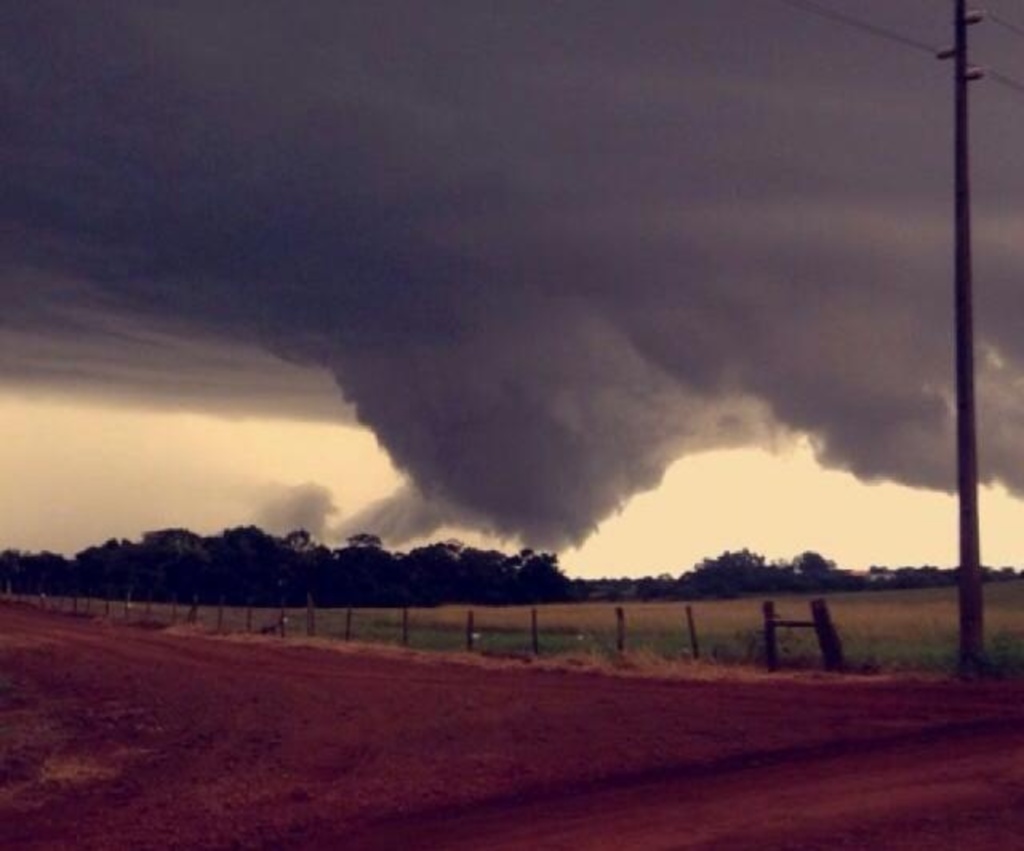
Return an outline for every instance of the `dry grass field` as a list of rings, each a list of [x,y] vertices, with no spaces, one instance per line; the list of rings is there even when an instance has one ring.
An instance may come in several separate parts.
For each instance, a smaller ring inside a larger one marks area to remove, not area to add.
[[[947,672],[954,668],[957,648],[957,604],[955,588],[839,594],[827,598],[850,665],[853,670]],[[761,598],[690,603],[696,625],[701,659],[723,663],[757,664],[763,651]],[[541,654],[613,656],[616,649],[615,604],[589,603],[538,606],[537,613]],[[691,659],[692,651],[686,623],[686,603],[624,603],[627,653],[672,659]],[[1024,581],[986,585],[986,619],[989,651],[996,674],[1024,674]],[[531,611],[529,607],[473,607],[474,649],[500,654],[530,651]],[[434,609],[416,609],[408,611],[409,646],[425,649],[461,649],[466,643],[467,606],[447,606]],[[401,642],[403,614],[398,610],[359,610],[353,614],[351,635],[369,641]],[[812,630],[780,630],[780,646],[784,664],[803,667],[817,665],[818,651]],[[786,619],[807,619],[810,596],[774,597],[778,614]],[[338,636],[344,635],[344,611],[317,612],[317,633]],[[296,623],[303,623],[304,613],[296,610],[291,614]]]
[[[851,669],[857,671],[948,673],[955,668],[957,641],[957,604],[955,588],[837,594],[827,597]],[[421,650],[457,651],[467,649],[468,613],[472,612],[472,650],[489,655],[532,654],[531,607],[491,607],[458,605],[424,609],[316,609],[315,630],[317,636],[365,643],[402,644]],[[626,655],[618,654],[615,603],[564,604],[536,606],[539,654],[602,662],[650,664],[666,661],[692,661],[693,653],[686,621],[686,604],[678,602],[625,603]],[[705,663],[758,665],[763,656],[761,597],[732,600],[698,601],[690,604],[696,625],[700,657]],[[986,626],[988,650],[995,675],[1024,676],[1024,581],[986,585]],[[196,614],[199,625],[228,632],[269,630],[280,618],[280,610],[201,606]],[[77,609],[116,620],[147,621],[164,624],[186,619],[188,607],[144,604],[79,600]],[[812,630],[779,630],[781,659],[786,667],[815,667],[820,659]],[[788,619],[807,619],[810,596],[778,596],[773,598],[779,616]],[[292,637],[308,633],[307,609],[288,609],[286,633]],[[48,600],[46,606],[69,610],[69,600]]]

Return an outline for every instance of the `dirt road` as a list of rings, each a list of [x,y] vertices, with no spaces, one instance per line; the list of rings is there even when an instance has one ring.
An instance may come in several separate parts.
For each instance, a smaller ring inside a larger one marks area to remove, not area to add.
[[[366,649],[303,647],[270,639],[238,641],[122,626],[0,605],[0,847],[13,849],[276,848],[660,848],[770,849],[861,848],[1018,848],[1024,835],[1024,684],[963,684],[767,677],[738,682],[642,679],[513,663],[487,664]]]

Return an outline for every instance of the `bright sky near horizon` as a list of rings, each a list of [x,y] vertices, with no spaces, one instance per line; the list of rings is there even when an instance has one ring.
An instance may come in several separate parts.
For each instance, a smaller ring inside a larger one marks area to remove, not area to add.
[[[0,542],[28,550],[51,549],[69,554],[113,536],[137,539],[143,531],[180,525],[206,534],[257,520],[287,532],[289,517],[267,518],[263,509],[279,494],[314,481],[328,489],[337,516],[326,516],[328,543],[337,543],[328,527],[399,488],[402,480],[369,431],[359,427],[269,419],[136,410],[57,399],[28,398],[0,395],[0,438],[6,470],[0,493]],[[956,507],[952,496],[885,483],[865,484],[847,473],[822,469],[806,441],[775,450],[751,449],[703,452],[671,464],[660,487],[634,497],[618,514],[607,519],[582,546],[559,553],[569,575],[590,577],[677,574],[706,557],[745,547],[773,558],[789,558],[807,549],[817,550],[847,568],[864,569],[871,565],[954,565],[956,558]],[[1019,533],[1024,505],[999,489],[984,489],[982,502],[983,550],[987,565],[1023,564]],[[449,530],[476,545],[516,546],[478,533]]]

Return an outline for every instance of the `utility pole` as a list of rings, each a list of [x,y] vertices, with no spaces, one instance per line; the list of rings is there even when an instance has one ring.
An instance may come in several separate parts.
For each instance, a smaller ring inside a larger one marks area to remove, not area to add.
[[[969,137],[969,83],[984,76],[982,70],[972,67],[968,60],[968,28],[984,19],[981,12],[966,10],[966,0],[954,0],[955,46],[937,54],[940,59],[954,59],[955,101],[955,288],[957,452],[960,560],[958,573],[960,638],[959,661],[961,674],[977,673],[984,658],[984,633],[978,509],[976,414],[974,376]]]

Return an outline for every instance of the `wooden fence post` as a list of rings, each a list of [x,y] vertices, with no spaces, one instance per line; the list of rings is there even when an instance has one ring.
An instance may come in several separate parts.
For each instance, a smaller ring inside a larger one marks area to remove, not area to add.
[[[351,606],[349,606],[346,611],[345,626],[344,639],[347,643],[351,640],[352,634],[352,618],[353,614]]]
[[[125,594],[124,607],[124,616],[126,621],[130,619],[131,591],[132,590],[128,589]]]
[[[313,596],[311,592],[307,592],[307,636],[315,636],[316,632],[315,609],[315,604]]]
[[[765,660],[767,669],[773,672],[778,669],[778,657],[775,610],[774,603],[766,600],[763,605],[765,652]]]
[[[690,641],[692,658],[697,661],[700,657],[698,638],[692,606],[686,605],[685,610]]]
[[[626,642],[626,634],[625,613],[623,607],[620,606],[615,608],[616,620],[616,641],[617,651],[621,654],[625,652]]]
[[[217,623],[216,630],[219,633],[223,631],[224,604],[225,600],[224,596],[221,595],[218,601]]]
[[[151,589],[147,595],[146,601],[145,612],[145,616],[148,621],[151,617],[152,611],[152,606],[153,594]]]
[[[402,611],[401,630],[401,645],[407,647],[409,643],[409,615],[407,607],[403,607]]]
[[[466,648],[467,652],[472,652],[474,648],[474,613],[471,609],[467,610],[466,631]]]
[[[538,613],[535,607],[531,609],[531,627],[532,649],[533,655],[538,656],[540,651],[539,646]]]
[[[829,671],[841,671],[844,666],[843,652],[840,638],[832,620],[826,601],[822,599],[813,599],[810,604],[812,616],[823,658],[824,668]]]
[[[194,593],[191,607],[186,618],[187,622],[194,624],[198,622],[198,595]]]
[[[285,603],[285,599],[282,597],[280,601],[279,618],[280,634],[282,638],[286,638],[287,624],[287,615]]]
[[[78,613],[78,597],[76,593],[72,598],[72,613],[77,616]]]
[[[104,613],[105,617],[110,617],[110,601],[109,596],[105,596],[104,601]]]

